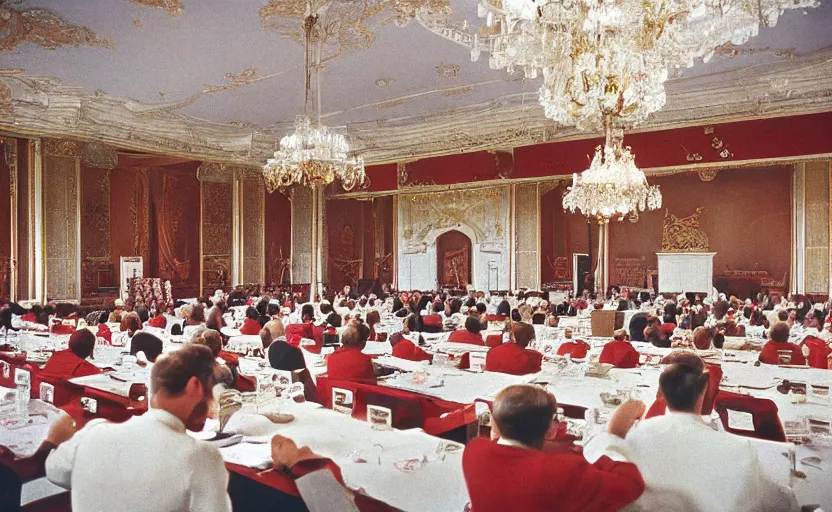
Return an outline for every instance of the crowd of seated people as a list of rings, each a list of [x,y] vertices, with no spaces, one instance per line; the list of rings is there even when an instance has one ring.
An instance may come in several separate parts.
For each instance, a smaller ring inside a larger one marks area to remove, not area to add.
[[[131,420],[138,432],[156,432],[161,424],[178,433],[180,424],[198,426],[208,385],[220,384],[243,391],[253,389],[253,383],[239,373],[239,355],[226,350],[229,333],[259,335],[264,357],[272,368],[304,374],[309,384],[305,352],[322,353],[324,336],[334,336],[340,346],[326,355],[326,374],[330,379],[372,384],[378,382],[372,356],[361,352],[368,344],[390,342],[393,357],[430,362],[435,356],[424,343],[425,318],[437,315],[449,342],[487,347],[484,371],[523,376],[541,371],[544,355],[534,349],[535,325],[551,325],[550,319],[599,307],[600,302],[587,295],[555,305],[533,296],[492,299],[486,296],[457,297],[445,292],[395,294],[383,300],[375,296],[360,297],[345,288],[344,293],[315,303],[282,302],[267,296],[253,300],[245,296],[237,317],[228,308],[233,298],[220,295],[170,309],[163,304],[148,309],[122,303],[96,317],[98,338],[104,333],[115,313],[123,346],[153,365],[152,397],[159,410],[142,422]],[[794,494],[761,476],[755,453],[734,435],[714,431],[697,420],[707,388],[707,370],[699,359],[670,360],[659,381],[661,398],[666,404],[667,413],[638,422],[645,412],[645,405],[628,401],[613,416],[605,433],[590,441],[583,456],[550,450],[557,400],[540,386],[512,386],[501,391],[492,405],[492,440],[476,439],[466,447],[462,466],[474,510],[550,510],[554,502],[559,510],[614,510],[629,504],[638,510],[793,510]],[[644,312],[643,340],[659,347],[677,347],[679,330],[689,331],[689,345],[703,351],[729,344],[747,328],[764,328],[766,341],[759,356],[760,363],[802,365],[814,360],[817,368],[828,361],[832,329],[827,306],[796,297],[775,303],[763,297],[748,302],[717,295],[711,298],[609,297],[605,307]],[[68,487],[76,474],[85,474],[92,462],[72,453],[87,439],[106,447],[132,436],[126,430],[97,427],[93,422],[52,454],[49,479]],[[69,349],[54,353],[40,373],[61,380],[101,372],[90,362],[97,338],[92,330],[77,329],[69,339]],[[638,366],[639,356],[629,332],[619,328],[601,350],[599,361],[622,369]],[[170,449],[205,464],[209,475],[188,485],[224,485],[228,475],[207,456],[171,436]],[[162,352],[162,340],[144,326],[173,331],[181,324],[190,329],[182,360]],[[557,354],[585,360],[591,346],[567,332]],[[224,492],[204,491],[202,498],[188,494],[192,489],[177,489],[191,507],[205,499],[222,509],[227,498]],[[78,497],[78,510],[95,510],[111,502],[113,489],[105,488],[98,499]],[[483,334],[497,318],[504,323],[505,342],[487,345]],[[381,342],[382,320],[399,320],[402,329]],[[733,461],[725,467],[707,467],[703,461],[720,457]],[[106,468],[124,458],[107,455],[95,467]],[[759,489],[752,500],[736,488]],[[207,346],[212,362],[192,347]],[[193,366],[185,371],[170,361]]]

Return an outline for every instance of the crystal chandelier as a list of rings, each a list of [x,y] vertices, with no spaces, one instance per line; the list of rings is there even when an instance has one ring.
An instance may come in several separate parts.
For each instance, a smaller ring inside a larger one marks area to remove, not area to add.
[[[698,60],[708,61],[717,47],[729,42],[739,46],[758,34],[760,25],[774,26],[784,10],[817,7],[819,0],[478,0],[478,15],[486,21],[481,33],[471,38],[472,59],[476,59],[482,51],[488,51],[490,67],[509,71],[522,70],[527,78],[544,77],[538,96],[547,117],[565,125],[574,125],[580,129],[595,130],[600,128],[606,115],[611,114],[629,123],[638,123],[665,105],[665,84],[669,68],[690,67]]]
[[[607,116],[604,121],[606,136],[604,147],[598,146],[589,168],[579,175],[573,173],[573,182],[563,199],[563,207],[573,213],[578,209],[583,215],[601,222],[607,222],[612,219],[622,220],[629,215],[636,216],[641,211],[659,209],[662,204],[662,197],[658,186],[650,186],[643,171],[636,167],[630,148],[623,146],[621,132],[613,133],[611,117]]]
[[[319,78],[320,58],[320,47],[317,48],[314,67],[316,80],[317,110],[316,123],[312,122],[307,114],[311,79],[310,64],[310,55],[313,51],[310,44],[311,35],[317,23],[318,17],[311,14],[311,5],[307,5],[307,15],[304,21],[305,59],[305,95],[304,114],[296,116],[294,132],[283,136],[273,158],[268,159],[263,168],[263,174],[266,187],[269,192],[295,185],[308,186],[327,185],[338,179],[345,190],[350,191],[365,184],[366,179],[363,158],[350,155],[349,143],[344,135],[330,132],[320,121],[320,82]]]

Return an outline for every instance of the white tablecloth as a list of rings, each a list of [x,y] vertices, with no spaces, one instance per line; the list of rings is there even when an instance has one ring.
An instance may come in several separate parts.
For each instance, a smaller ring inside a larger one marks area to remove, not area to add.
[[[442,461],[437,454],[440,443],[450,443],[427,434],[417,429],[405,431],[391,430],[375,430],[369,424],[310,403],[299,404],[289,403],[280,405],[280,411],[294,414],[296,419],[288,424],[275,425],[273,434],[280,434],[293,440],[300,446],[307,445],[317,454],[331,458],[341,469],[346,485],[353,490],[363,489],[366,494],[407,512],[443,511],[462,512],[469,500],[462,470],[462,450],[459,446],[455,452],[446,454]],[[234,456],[236,451],[249,451],[248,456],[261,454],[261,458],[269,458],[270,445],[266,443],[220,449],[229,462],[240,462]],[[394,464],[413,459],[426,462],[417,463],[417,468],[409,472],[397,468]],[[359,458],[368,462],[354,462]]]

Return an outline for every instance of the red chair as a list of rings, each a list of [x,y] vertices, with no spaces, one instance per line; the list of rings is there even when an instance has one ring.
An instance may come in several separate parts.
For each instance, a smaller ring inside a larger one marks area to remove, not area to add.
[[[720,393],[719,388],[723,373],[720,365],[712,364],[706,364],[709,374],[709,381],[708,386],[703,403],[701,411],[701,415],[709,415],[713,412],[716,396]],[[659,392],[655,401],[650,407],[645,415],[645,419],[665,414],[667,405]]]
[[[585,342],[580,340],[575,342],[564,342],[558,349],[557,354],[562,356],[568,354],[570,355],[572,359],[584,359],[591,347]]]
[[[423,327],[423,331],[427,333],[434,333],[442,331],[442,320],[441,316],[436,314],[422,316]]]
[[[778,415],[778,409],[775,403],[768,399],[755,398],[751,396],[721,391],[716,397],[714,408],[719,415],[725,430],[737,435],[779,442],[788,441]],[[729,411],[752,414],[754,430],[732,428],[729,424]]]
[[[832,350],[826,342],[814,336],[810,336],[805,338],[801,344],[801,347],[806,346],[809,350],[809,354],[805,362],[812,368],[825,369],[829,369],[829,357],[832,352]]]
[[[489,348],[491,348],[502,345],[503,341],[503,334],[492,334],[486,336],[485,343]]]

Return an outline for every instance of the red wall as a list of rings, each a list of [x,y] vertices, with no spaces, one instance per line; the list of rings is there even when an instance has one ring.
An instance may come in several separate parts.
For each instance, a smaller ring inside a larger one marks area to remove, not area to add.
[[[614,265],[614,257],[644,257],[649,269],[657,269],[656,253],[661,251],[662,226],[666,210],[679,217],[685,217],[695,212],[696,207],[703,206],[705,210],[700,218],[700,227],[708,237],[711,252],[716,252],[714,259],[714,273],[718,274],[726,270],[766,270],[779,281],[790,268],[791,237],[790,214],[791,167],[772,167],[724,171],[719,173],[712,182],[703,182],[696,172],[649,178],[650,183],[660,185],[663,198],[663,210],[641,214],[638,222],[634,224],[627,221],[611,223],[610,228],[610,267]]]

